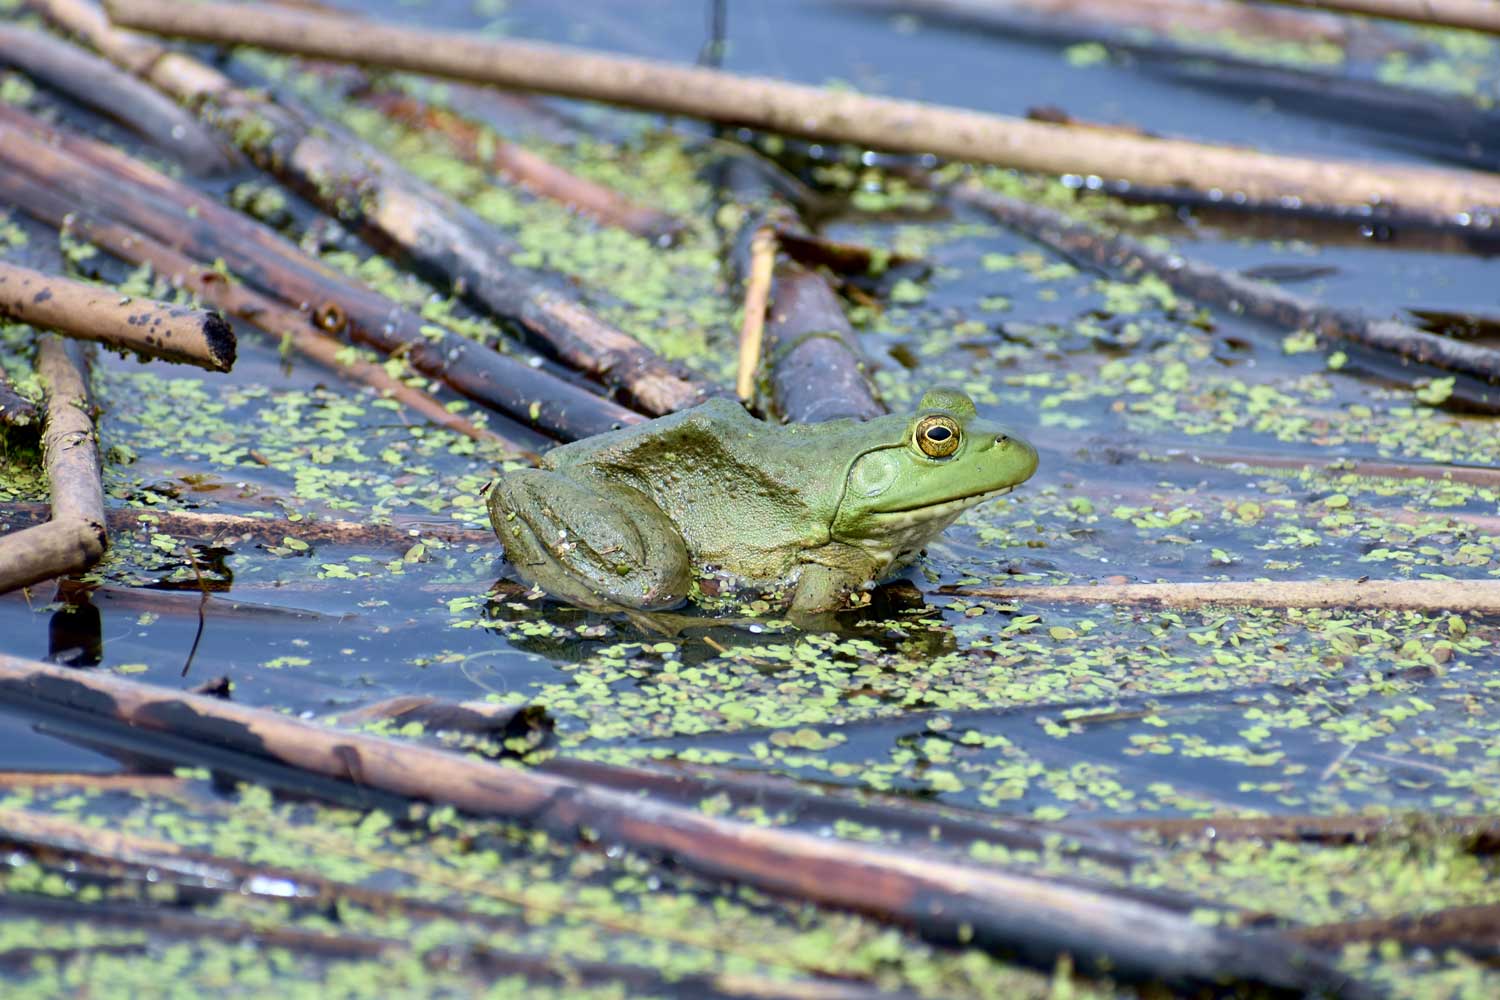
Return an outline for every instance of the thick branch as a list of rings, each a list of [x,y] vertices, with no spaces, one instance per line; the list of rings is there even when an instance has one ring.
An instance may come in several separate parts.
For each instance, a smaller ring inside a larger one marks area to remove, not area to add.
[[[189,112],[147,84],[98,57],[41,31],[0,24],[0,63],[9,63],[50,87],[121,122],[183,162],[192,171],[201,175],[228,171],[233,162],[210,131]]]
[[[1476,172],[1304,159],[1181,141],[1109,134],[958,109],[601,54],[557,46],[394,27],[255,4],[169,4],[148,0],[110,0],[108,10],[118,24],[199,40],[252,45],[292,53],[540,91],[900,152],[927,153],[1048,173],[1090,175],[1127,181],[1137,186],[1218,189],[1268,203],[1289,197],[1334,206],[1388,205],[1442,219],[1500,205],[1500,179]]]
[[[235,360],[236,344],[233,330],[220,314],[152,300],[121,296],[116,290],[40,272],[0,260],[0,316],[56,331],[73,338],[96,341],[155,358],[194,365],[213,371],[230,371]]]
[[[1319,608],[1333,607],[1493,613],[1500,612],[1500,580],[1370,580],[1336,579],[1319,581],[1154,583],[1097,585],[974,587],[945,589],[943,593],[1017,601],[1147,604],[1176,608],[1192,608],[1213,605]]]

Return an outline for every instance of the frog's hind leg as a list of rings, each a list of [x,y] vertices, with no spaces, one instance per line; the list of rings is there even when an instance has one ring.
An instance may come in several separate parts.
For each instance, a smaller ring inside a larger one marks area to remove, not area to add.
[[[523,578],[557,597],[580,606],[604,610],[618,608],[657,609],[675,606],[686,598],[693,576],[684,542],[673,525],[646,495],[621,484],[590,485],[547,470],[526,469],[507,473],[494,485],[489,500],[490,518],[512,564]]]

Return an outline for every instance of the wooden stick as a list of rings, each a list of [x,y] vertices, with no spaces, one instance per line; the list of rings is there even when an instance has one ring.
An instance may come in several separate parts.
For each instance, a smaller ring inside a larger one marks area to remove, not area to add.
[[[969,587],[946,589],[942,592],[963,596],[1034,602],[1061,602],[1147,604],[1183,609],[1214,605],[1314,608],[1345,607],[1358,610],[1387,609],[1491,613],[1500,611],[1500,580],[1365,580],[1337,579],[1316,581],[1155,583],[1104,585]]]
[[[1169,841],[1182,841],[1200,838],[1211,840],[1263,840],[1305,842],[1331,845],[1360,844],[1382,839],[1409,837],[1415,833],[1422,836],[1493,837],[1500,828],[1500,816],[1457,816],[1354,814],[1321,816],[1317,815],[1249,817],[1237,816],[1216,816],[1201,818],[1138,818],[1096,820],[1070,820],[1066,825],[1079,825],[1086,829],[1103,829],[1156,836]]]
[[[146,79],[181,101],[197,105],[203,115],[235,140],[245,154],[335,216],[361,228],[374,241],[398,249],[423,267],[444,276],[457,293],[496,316],[508,319],[559,359],[620,392],[649,414],[663,414],[705,401],[711,389],[586,308],[564,283],[548,274],[509,264],[520,247],[474,214],[331,122],[318,121],[306,109],[294,112],[235,84],[208,66],[180,55],[172,60],[158,58],[150,64]],[[117,31],[96,31],[93,40],[105,56],[126,66],[141,55],[138,41],[116,44]],[[45,1],[51,16],[82,3]]]
[[[770,228],[762,227],[755,231],[750,240],[750,260],[744,297],[744,313],[740,332],[736,392],[742,402],[750,404],[756,396],[756,377],[760,366],[766,314],[777,251],[774,233]]]
[[[220,314],[152,300],[122,296],[115,290],[29,269],[0,260],[0,316],[62,333],[73,338],[101,342],[113,347],[130,349],[143,356],[190,364],[220,373],[232,369],[237,346],[232,329]]]
[[[1500,490],[1500,467],[1474,466],[1413,462],[1400,462],[1348,457],[1323,457],[1276,454],[1266,452],[1217,448],[1207,450],[1191,447],[1163,447],[1157,454],[1141,456],[1144,460],[1217,467],[1243,473],[1256,470],[1323,471],[1335,475],[1347,474],[1362,478],[1406,480],[1417,479],[1438,482],[1456,482]],[[1111,453],[1119,457],[1120,451]]]
[[[1468,952],[1488,960],[1492,966],[1500,956],[1500,904],[1477,904],[1443,909],[1427,913],[1403,914],[1292,928],[1284,932],[1290,937],[1327,948],[1340,948],[1353,943],[1395,941],[1407,947],[1422,947],[1440,955],[1451,948]]]
[[[437,129],[455,145],[464,159],[493,170],[534,195],[554,200],[603,224],[628,231],[654,242],[671,242],[687,223],[663,211],[633,202],[618,191],[578,175],[513,142],[504,139],[459,113],[432,105],[411,96],[387,91],[371,91],[357,95],[355,99],[378,109],[391,118],[415,127]]]
[[[175,741],[207,741],[224,751],[396,796],[443,802],[476,814],[517,818],[571,838],[585,825],[602,841],[659,856],[709,877],[734,879],[758,887],[912,926],[922,935],[949,942],[962,933],[979,946],[1004,950],[1049,967],[1065,951],[1085,968],[1106,967],[1112,977],[1198,984],[1240,981],[1293,990],[1343,988],[1349,996],[1359,988],[1314,954],[1286,948],[1272,936],[1249,937],[1197,924],[1190,916],[1134,899],[1123,899],[1110,887],[923,858],[862,844],[718,818],[576,781],[365,734],[334,731],[296,718],[196,695],[175,693],[96,672],[84,673],[0,653],[0,700],[19,708],[64,715],[80,723],[123,722],[136,733],[164,732]]]
[[[117,24],[198,40],[253,45],[279,51],[534,90],[900,152],[927,153],[1048,173],[1099,176],[1142,186],[1179,187],[1219,190],[1266,203],[1288,198],[1337,206],[1391,205],[1442,220],[1500,206],[1500,179],[1479,172],[1316,160],[1252,152],[1181,141],[1075,131],[1064,126],[649,61],[610,56],[565,47],[402,28],[252,4],[169,4],[148,0],[109,0],[108,11]]]
[[[312,544],[359,546],[404,551],[426,538],[439,540],[450,544],[493,545],[495,536],[490,529],[469,529],[449,523],[383,524],[336,520],[291,520],[275,517],[261,517],[191,511],[175,511],[156,508],[110,508],[105,514],[111,531],[147,530],[199,541],[251,538],[278,545],[289,537]],[[45,521],[47,510],[44,505],[20,503],[0,506],[0,512],[9,520],[27,519],[39,523]]]
[[[46,33],[14,25],[0,24],[0,63],[9,63],[43,84],[122,123],[163,150],[168,151],[196,174],[214,174],[228,171],[235,162],[208,129],[188,111],[153,88],[101,58]]]
[[[1251,280],[1175,254],[1154,250],[1128,237],[1107,235],[1056,210],[1009,196],[970,180],[951,189],[955,197],[988,212],[1003,223],[1072,259],[1082,258],[1108,270],[1132,274],[1149,273],[1158,276],[1182,294],[1201,302],[1216,304],[1289,330],[1309,329],[1328,337],[1345,340],[1473,377],[1500,386],[1500,352],[1438,336],[1400,322],[1371,319],[1355,311],[1336,309],[1306,300],[1272,284]]]
[[[567,440],[642,421],[642,416],[552,375],[429,322],[416,313],[332,270],[275,233],[105,144],[54,128],[0,101],[0,162],[65,196],[206,262],[222,258],[232,271],[285,304],[308,309],[318,325],[385,352],[401,354],[419,372],[441,380],[458,393]]]
[[[59,576],[83,571],[93,565],[104,554],[98,533],[89,525],[75,519],[48,522],[0,537],[0,594]]]
[[[1267,0],[1272,3],[1325,11],[1359,14],[1425,25],[1464,29],[1492,33],[1500,33],[1500,9],[1493,0]]]

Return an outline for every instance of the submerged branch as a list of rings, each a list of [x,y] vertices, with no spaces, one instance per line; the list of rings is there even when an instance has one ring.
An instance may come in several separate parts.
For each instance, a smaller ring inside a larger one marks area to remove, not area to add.
[[[230,371],[235,360],[236,342],[232,329],[220,314],[152,300],[121,296],[116,290],[41,272],[0,260],[0,316],[81,339],[101,342],[112,347],[129,349],[143,356],[192,365],[218,372]]]
[[[269,711],[0,654],[0,698],[17,708],[66,714],[77,723],[126,723],[135,734],[161,733],[186,746],[210,742],[221,750],[377,793],[447,803],[471,813],[517,819],[571,838],[587,827],[597,840],[666,859],[711,878],[725,878],[804,900],[861,911],[875,918],[910,926],[923,936],[946,942],[971,938],[979,946],[1011,953],[1049,968],[1065,952],[1087,969],[1107,968],[1113,977],[1199,984],[1251,983],[1289,990],[1343,989],[1346,996],[1363,992],[1326,962],[1271,935],[1248,936],[1198,924],[1189,915],[1128,897],[1107,886],[922,858],[868,845],[719,818],[595,785],[412,744],[331,729]]]
[[[1126,236],[1105,234],[1092,225],[1074,220],[1054,209],[999,193],[971,180],[951,189],[955,197],[993,215],[996,219],[1070,259],[1085,259],[1105,269],[1131,275],[1146,273],[1163,279],[1177,292],[1201,302],[1214,304],[1289,330],[1310,330],[1327,337],[1346,340],[1415,361],[1471,376],[1492,385],[1500,385],[1500,352],[1438,336],[1397,321],[1372,319],[1353,310],[1335,309],[1307,300],[1274,285],[1247,278],[1168,252],[1158,251]],[[1488,409],[1500,411],[1499,397],[1489,403]]]
[[[1108,585],[1024,585],[1000,587],[944,587],[943,594],[1031,602],[1061,602],[1143,604],[1175,608],[1193,608],[1216,605],[1316,608],[1345,607],[1360,610],[1384,609],[1500,613],[1500,580],[1395,580],[1337,579],[1320,581],[1151,583]]]
[[[1444,221],[1478,210],[1500,208],[1500,180],[1480,172],[1299,158],[1181,141],[1101,133],[953,108],[609,55],[558,46],[404,28],[257,4],[170,4],[147,0],[111,0],[107,7],[116,24],[204,41],[252,45],[284,52],[539,91],[898,152],[926,153],[1047,173],[1098,176],[1150,187],[1180,188],[1187,177],[1199,191],[1215,189],[1270,203],[1289,198],[1335,206],[1389,205]]]

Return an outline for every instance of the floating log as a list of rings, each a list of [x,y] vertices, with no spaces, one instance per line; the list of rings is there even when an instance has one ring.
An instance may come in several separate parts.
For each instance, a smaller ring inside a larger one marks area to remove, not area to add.
[[[1210,582],[1071,585],[1050,586],[1040,585],[944,588],[943,592],[961,596],[1030,602],[1143,604],[1180,609],[1225,605],[1269,607],[1379,609],[1492,613],[1500,611],[1500,580],[1398,580],[1336,579],[1311,581]]]
[[[183,163],[194,174],[216,174],[228,171],[235,163],[213,134],[188,111],[152,87],[101,58],[45,33],[16,25],[0,24],[0,64],[8,63],[39,82],[122,123]]]
[[[584,51],[567,47],[389,26],[259,4],[170,4],[147,0],[109,0],[108,9],[116,23],[178,37],[255,46],[290,53],[545,92],[898,152],[926,153],[1046,173],[1094,176],[1145,186],[1218,190],[1264,203],[1292,199],[1335,206],[1389,205],[1442,222],[1500,206],[1500,179],[1480,172],[1300,158],[1173,140],[1109,134],[958,109]]]
[[[448,330],[318,262],[275,233],[101,142],[55,128],[0,102],[0,163],[100,214],[105,215],[201,261],[223,260],[230,270],[285,305],[309,309],[318,326],[381,351],[402,354],[417,371],[441,380],[459,394],[568,441],[643,420],[638,414],[557,377]]]
[[[51,498],[51,521],[0,537],[0,593],[89,568],[101,558],[108,543],[99,456],[86,375],[88,367],[79,344],[46,333],[39,338],[36,367],[46,393],[43,451]]]
[[[81,339],[100,342],[113,347],[131,350],[143,356],[192,365],[218,372],[230,371],[235,360],[236,342],[232,329],[220,314],[148,299],[120,295],[116,290],[41,272],[0,260],[0,316]]]
[[[216,747],[216,768],[225,769],[232,754],[246,763],[291,768],[355,792],[446,803],[474,814],[510,817],[571,838],[587,827],[593,840],[664,857],[689,870],[910,926],[925,937],[946,942],[965,940],[1050,968],[1064,952],[1083,968],[1120,978],[1215,986],[1241,982],[1294,991],[1341,991],[1344,997],[1365,992],[1329,962],[1270,935],[1244,935],[1199,924],[1189,915],[1126,897],[1108,886],[929,859],[859,843],[739,822],[524,768],[502,766],[425,746],[329,729],[299,719],[193,694],[176,693],[97,672],[81,672],[0,653],[0,700],[18,709],[66,716],[73,727],[124,723],[136,736],[155,733],[185,756]]]
[[[971,180],[950,189],[955,198],[988,212],[996,219],[1070,259],[1083,259],[1109,271],[1132,275],[1147,273],[1160,277],[1180,294],[1290,330],[1311,330],[1326,337],[1346,340],[1417,362],[1468,375],[1492,385],[1500,385],[1500,352],[1438,336],[1394,320],[1375,320],[1356,311],[1323,306],[1268,283],[1260,282],[1167,252],[1154,250],[1127,236],[1105,234],[1092,225],[1074,220],[1056,210],[995,191]]]
[[[417,178],[334,123],[318,120],[305,110],[293,110],[237,85],[214,69],[179,53],[151,62],[145,78],[177,99],[195,105],[203,116],[233,138],[247,156],[335,216],[359,228],[373,241],[399,250],[425,271],[442,277],[457,294],[493,315],[512,321],[532,341],[573,367],[601,381],[650,414],[663,414],[704,401],[712,391],[585,307],[556,276],[509,263],[521,247],[465,208]],[[144,55],[143,40],[116,38],[122,34],[99,24],[95,10],[86,26],[72,23],[89,6],[76,0],[44,0],[49,16],[86,36],[107,58],[130,67]]]

